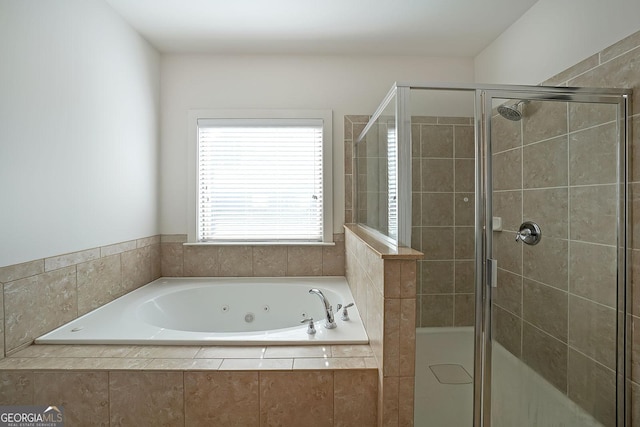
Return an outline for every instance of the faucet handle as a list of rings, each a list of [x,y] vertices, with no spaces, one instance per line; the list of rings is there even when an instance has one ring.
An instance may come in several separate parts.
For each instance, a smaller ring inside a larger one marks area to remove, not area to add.
[[[349,319],[348,308],[354,306],[354,305],[353,301],[352,303],[348,304],[345,306],[343,308],[341,319],[344,321],[348,321]]]
[[[304,324],[305,323],[309,323],[307,330],[307,334],[312,335],[314,335],[316,332],[312,316],[308,318],[302,319],[300,323]]]

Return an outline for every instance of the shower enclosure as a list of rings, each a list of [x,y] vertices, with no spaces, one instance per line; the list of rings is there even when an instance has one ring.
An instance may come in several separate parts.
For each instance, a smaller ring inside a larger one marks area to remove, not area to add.
[[[628,114],[630,90],[524,86],[394,84],[354,145],[354,178],[355,221],[388,242],[421,250],[425,255],[418,268],[416,323],[426,344],[417,343],[415,408],[416,426],[425,415],[433,425],[517,426],[622,426],[629,425],[630,393],[624,380],[630,377],[628,282]]]

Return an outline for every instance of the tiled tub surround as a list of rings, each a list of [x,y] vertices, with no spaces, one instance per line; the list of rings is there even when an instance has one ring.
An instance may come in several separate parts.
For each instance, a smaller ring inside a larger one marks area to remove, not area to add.
[[[424,253],[425,259],[418,261],[417,322],[419,327],[448,326],[470,326],[474,324],[474,136],[473,117],[437,117],[413,116],[411,121],[412,153],[412,247]]]
[[[0,320],[0,357],[30,343],[37,337],[162,276],[299,276],[344,276],[344,234],[335,234],[333,246],[284,245],[272,246],[229,245],[221,246],[185,246],[186,235],[165,235],[148,237],[4,267],[0,267]]]
[[[377,369],[372,350],[368,345],[346,346],[205,347],[189,346],[57,346],[38,345],[28,347],[0,361],[0,405],[55,404],[64,406],[66,426],[106,425],[117,426],[146,425],[195,426],[218,426],[236,425],[247,426],[296,425],[321,426],[375,426],[377,415]]]
[[[3,337],[0,341],[4,346],[1,354],[9,353],[31,343],[33,339],[110,301],[155,279],[160,277],[160,235],[144,238],[4,267],[0,268],[0,283],[2,287],[1,322]]]
[[[346,252],[346,275],[368,334],[378,370],[378,426],[412,426],[414,414],[413,408],[415,361],[415,320],[416,276],[417,260],[423,257],[421,253],[409,248],[392,248],[380,242],[356,225],[347,225],[345,234]]]

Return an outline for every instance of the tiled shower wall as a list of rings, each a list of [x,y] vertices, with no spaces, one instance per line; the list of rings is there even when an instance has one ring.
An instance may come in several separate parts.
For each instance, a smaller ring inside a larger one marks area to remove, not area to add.
[[[494,215],[502,217],[505,231],[494,233],[495,256],[499,265],[495,326],[499,342],[605,425],[615,425],[616,303],[616,135],[614,107],[556,102],[530,102],[524,106],[524,116],[521,122],[510,122],[500,117],[493,118],[494,156]],[[640,33],[637,33],[547,81],[545,85],[634,88],[634,125],[632,153],[638,148],[640,117],[637,113],[640,100]],[[638,337],[639,314],[638,281],[634,279],[633,330],[633,353],[632,388],[637,392],[640,378]],[[541,227],[544,237],[537,246],[515,244],[513,237],[519,223],[525,220],[535,220]],[[640,174],[636,165],[631,175],[632,223],[638,224]],[[633,271],[637,274],[640,245],[636,237],[632,242]]]
[[[184,245],[186,235],[167,235],[144,238],[0,268],[0,327],[0,357],[31,343],[37,337],[162,276],[333,276],[344,276],[344,234],[335,234],[333,246],[252,246],[242,245],[234,246]]]
[[[413,116],[412,121],[412,247],[424,253],[424,260],[419,261],[418,271],[417,326],[423,327],[438,326],[469,326],[474,324],[474,136],[473,119],[464,117],[435,117]]]

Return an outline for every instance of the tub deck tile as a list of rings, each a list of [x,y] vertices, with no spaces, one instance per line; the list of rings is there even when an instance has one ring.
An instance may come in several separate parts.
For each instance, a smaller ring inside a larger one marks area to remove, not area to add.
[[[294,359],[293,370],[320,370],[351,369],[365,369],[366,367],[364,358],[354,357],[350,358],[298,358]]]
[[[223,362],[223,359],[204,359],[182,358],[172,358],[168,359],[154,359],[150,361],[148,365],[146,365],[145,370],[170,370],[193,371],[199,371],[218,370]]]
[[[235,346],[214,346],[210,347],[202,347],[195,356],[195,358],[246,358],[250,359],[255,358],[263,358],[266,351],[266,347],[262,346],[253,346],[249,347]]]
[[[293,359],[288,358],[286,359],[224,359],[219,369],[224,370],[238,371],[247,370],[265,371],[266,370],[293,370]]]
[[[293,358],[316,357],[332,357],[331,346],[327,345],[322,346],[268,346],[264,355],[264,358]]]

